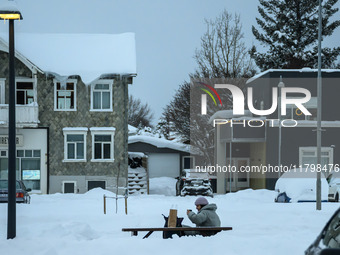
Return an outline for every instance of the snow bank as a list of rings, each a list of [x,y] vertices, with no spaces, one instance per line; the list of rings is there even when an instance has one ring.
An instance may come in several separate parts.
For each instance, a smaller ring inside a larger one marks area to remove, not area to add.
[[[152,194],[162,195],[169,196],[175,196],[176,194],[176,184],[177,180],[175,178],[165,177],[159,177],[157,178],[150,178],[149,183],[149,193]]]
[[[118,213],[116,214],[116,199],[107,199],[107,215],[103,214],[103,193],[110,194],[110,192],[100,189],[94,189],[85,194],[71,194],[33,195],[31,204],[17,204],[17,237],[12,240],[6,240],[7,204],[0,204],[0,240],[1,254],[67,255],[107,254],[148,255],[157,252],[163,255],[186,254],[216,254],[241,255],[271,255],[302,254],[315,239],[325,224],[339,206],[339,203],[322,203],[322,211],[315,211],[315,203],[300,203],[280,204],[272,202],[276,192],[265,190],[247,190],[225,195],[217,195],[207,200],[211,203],[215,203],[223,226],[233,226],[233,231],[224,231],[212,237],[184,237],[164,240],[161,233],[155,232],[147,239],[141,239],[146,233],[140,233],[135,237],[120,230],[126,227],[158,227],[164,225],[164,220],[161,214],[169,215],[169,208],[177,207],[179,217],[184,217],[183,224],[193,226],[186,216],[186,209],[195,210],[194,202],[197,197],[193,196],[181,197],[158,195],[137,195],[128,197],[128,215],[125,215],[124,199],[118,199]],[[170,180],[163,179],[166,186],[170,184]],[[161,183],[162,179],[156,182]]]

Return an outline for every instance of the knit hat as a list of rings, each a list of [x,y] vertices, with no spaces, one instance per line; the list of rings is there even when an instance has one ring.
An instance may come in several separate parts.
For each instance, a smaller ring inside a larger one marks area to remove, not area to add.
[[[196,199],[195,203],[196,207],[198,205],[205,205],[209,204],[208,200],[207,199],[203,197],[200,197]]]

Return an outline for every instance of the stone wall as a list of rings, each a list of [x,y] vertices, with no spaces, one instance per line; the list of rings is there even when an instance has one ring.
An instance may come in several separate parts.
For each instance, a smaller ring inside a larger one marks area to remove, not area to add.
[[[127,81],[124,77],[116,76],[109,78],[114,80],[113,87],[113,112],[98,112],[90,111],[91,97],[91,87],[84,84],[78,76],[72,77],[77,79],[76,90],[76,111],[54,111],[54,88],[53,77],[47,77],[45,74],[37,73],[37,100],[39,107],[39,113],[40,127],[49,127],[49,176],[101,176],[116,177],[120,166],[120,171],[119,175],[123,182],[127,175],[128,164],[127,153],[127,123],[123,122],[126,116],[128,95],[127,94]],[[86,143],[86,162],[63,162],[64,156],[64,138],[63,127],[86,127],[89,129],[92,127],[115,127],[114,146],[114,162],[91,162],[92,154],[92,136],[90,130],[88,130]],[[6,103],[8,103],[8,54],[0,51],[0,78],[6,78]],[[34,77],[32,72],[26,66],[16,59],[16,76],[30,78]]]

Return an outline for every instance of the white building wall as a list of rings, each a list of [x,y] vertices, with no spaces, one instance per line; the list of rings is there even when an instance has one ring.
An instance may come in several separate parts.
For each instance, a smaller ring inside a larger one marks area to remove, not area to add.
[[[40,190],[34,191],[34,192],[46,194],[47,192],[47,181],[48,177],[47,168],[47,129],[37,129],[16,129],[16,136],[23,136],[22,142],[19,143],[16,148],[18,150],[40,150],[40,171],[41,169],[40,178]],[[8,128],[0,128],[0,135],[8,135]],[[8,146],[4,144],[0,144],[0,150],[8,150]]]

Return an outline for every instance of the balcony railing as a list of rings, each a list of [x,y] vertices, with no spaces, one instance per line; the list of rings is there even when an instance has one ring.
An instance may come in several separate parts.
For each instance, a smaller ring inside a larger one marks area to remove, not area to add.
[[[38,105],[34,103],[33,104],[25,105],[16,105],[16,123],[17,127],[35,127],[37,126],[39,122],[38,113]],[[7,104],[3,104],[1,105],[0,106],[0,126],[8,126],[8,111],[9,106]]]

